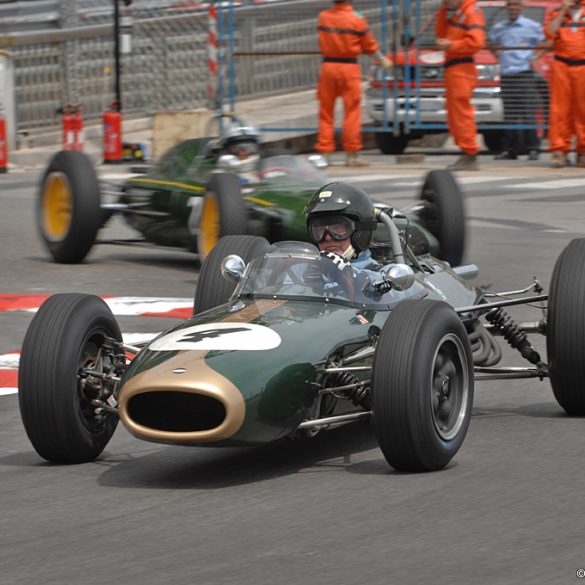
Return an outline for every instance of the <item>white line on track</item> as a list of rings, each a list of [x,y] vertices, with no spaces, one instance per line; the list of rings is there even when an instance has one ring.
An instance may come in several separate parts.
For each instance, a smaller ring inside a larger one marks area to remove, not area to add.
[[[536,183],[528,183],[507,185],[510,188],[527,190],[528,189],[540,190],[545,189],[557,189],[573,187],[585,186],[585,177],[581,178],[563,179],[558,180],[554,179]]]

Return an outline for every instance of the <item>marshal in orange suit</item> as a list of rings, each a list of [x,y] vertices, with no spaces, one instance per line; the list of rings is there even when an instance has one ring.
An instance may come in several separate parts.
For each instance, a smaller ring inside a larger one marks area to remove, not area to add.
[[[549,149],[552,153],[552,166],[563,167],[569,164],[567,154],[570,150],[573,133],[577,134],[577,166],[585,169],[585,4],[577,0],[563,0],[560,8],[552,12],[545,26],[545,35],[553,41],[554,59],[551,80],[551,98],[549,116]]]
[[[334,107],[336,99],[340,97],[344,104],[344,118],[342,136],[343,150],[347,152],[346,165],[351,166],[366,166],[370,164],[357,156],[362,147],[361,126],[361,71],[357,59],[360,54],[374,55],[386,70],[392,66],[391,61],[380,53],[378,45],[370,30],[365,18],[353,10],[352,0],[334,0],[333,5],[319,14],[318,23],[319,45],[323,58],[317,94],[320,105],[319,116],[319,132],[316,150],[326,155],[330,163],[330,154],[335,151]]]
[[[476,155],[479,149],[477,142],[477,131],[474,108],[471,102],[472,95],[477,83],[477,72],[473,57],[485,45],[485,21],[483,13],[474,0],[444,0],[437,16],[436,26],[437,48],[445,51],[445,70],[446,102],[449,132],[463,152],[458,161],[448,167],[451,170],[475,170],[479,168]]]

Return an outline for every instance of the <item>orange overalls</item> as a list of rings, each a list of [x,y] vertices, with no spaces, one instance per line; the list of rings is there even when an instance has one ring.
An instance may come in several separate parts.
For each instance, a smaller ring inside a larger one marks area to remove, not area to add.
[[[361,124],[361,71],[356,59],[361,53],[372,54],[378,50],[378,45],[369,28],[366,19],[354,11],[351,5],[335,3],[332,7],[321,12],[318,19],[319,44],[323,59],[317,94],[320,103],[319,120],[319,133],[316,148],[318,152],[328,153],[335,151],[334,106],[337,98],[342,97],[344,105],[344,117],[342,137],[343,149],[348,152],[356,152],[362,149]]]
[[[455,14],[449,15],[444,5],[439,9],[435,30],[437,38],[445,38],[453,41],[450,47],[445,53],[445,69],[446,103],[448,118],[448,128],[456,143],[466,154],[473,156],[479,149],[477,142],[477,130],[475,120],[475,110],[471,103],[472,94],[477,84],[477,73],[473,55],[485,46],[485,22],[483,13],[474,0],[465,0]]]
[[[559,151],[566,153],[570,150],[573,129],[577,136],[577,150],[579,154],[585,153],[585,5],[581,4],[583,10],[577,22],[572,21],[571,13],[567,14],[556,35],[550,35],[548,28],[551,20],[558,14],[558,10],[553,10],[545,27],[545,35],[554,41],[553,45],[554,59],[550,84],[551,94],[549,124],[549,148],[550,152]]]

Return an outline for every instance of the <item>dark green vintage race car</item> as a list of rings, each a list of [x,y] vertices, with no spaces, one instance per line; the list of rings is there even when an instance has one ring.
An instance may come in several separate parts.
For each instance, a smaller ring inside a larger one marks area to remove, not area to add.
[[[73,263],[82,262],[94,245],[100,230],[113,214],[119,214],[145,241],[158,245],[176,247],[198,253],[203,260],[221,237],[228,235],[260,235],[271,242],[285,240],[305,240],[307,236],[302,210],[313,192],[331,180],[305,158],[272,149],[262,150],[251,170],[231,155],[222,153],[221,143],[212,138],[199,138],[185,141],[174,147],[145,174],[132,177],[120,186],[100,181],[89,158],[79,152],[61,151],[52,158],[44,174],[38,200],[37,226],[43,242],[56,262]],[[438,257],[460,265],[464,250],[464,216],[462,195],[453,177],[447,171],[434,171],[428,176],[416,205],[410,207],[411,234]]]
[[[585,415],[585,239],[572,240],[556,262],[548,296],[536,281],[523,291],[493,292],[469,284],[478,271],[474,265],[455,268],[426,252],[418,254],[407,243],[406,227],[399,227],[398,216],[379,210],[382,227],[371,253],[386,266],[379,278],[349,266],[342,268],[310,243],[286,241],[272,244],[258,236],[229,236],[221,239],[203,262],[195,299],[195,315],[141,347],[125,344],[112,312],[98,296],[77,294],[53,295],[34,316],[23,345],[19,373],[19,402],[25,429],[36,451],[48,461],[83,462],[97,458],[112,436],[119,419],[132,434],[147,441],[184,445],[239,445],[271,442],[287,437],[312,437],[324,429],[359,421],[372,421],[381,450],[392,468],[411,471],[440,469],[449,463],[463,443],[470,420],[476,379],[529,377],[550,378],[555,398],[569,415]],[[526,365],[517,367],[496,367],[502,356],[498,335],[518,351]],[[518,324],[503,309],[514,305],[534,306],[541,321]],[[547,359],[542,358],[527,338],[529,331],[546,335]]]

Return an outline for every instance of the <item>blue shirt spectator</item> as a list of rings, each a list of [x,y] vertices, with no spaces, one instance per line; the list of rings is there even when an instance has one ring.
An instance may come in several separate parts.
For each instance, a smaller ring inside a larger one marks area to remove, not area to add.
[[[489,33],[489,40],[497,47],[527,47],[527,50],[504,50],[499,52],[500,65],[502,74],[509,75],[520,73],[529,70],[534,53],[532,49],[537,47],[544,39],[542,25],[520,14],[514,21],[510,19],[498,22],[491,29]]]

